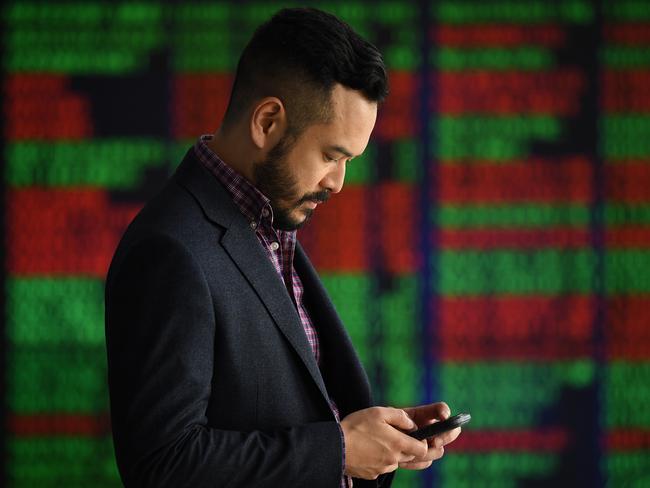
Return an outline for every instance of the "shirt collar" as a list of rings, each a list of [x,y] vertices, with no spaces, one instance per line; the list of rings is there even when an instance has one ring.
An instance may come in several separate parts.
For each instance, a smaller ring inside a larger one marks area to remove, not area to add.
[[[235,204],[251,223],[255,222],[255,227],[259,226],[262,218],[268,217],[270,222],[272,222],[272,210],[269,199],[250,182],[246,178],[224,162],[219,157],[206,143],[212,139],[212,135],[201,135],[195,144],[194,149],[198,159],[222,184],[230,194]]]

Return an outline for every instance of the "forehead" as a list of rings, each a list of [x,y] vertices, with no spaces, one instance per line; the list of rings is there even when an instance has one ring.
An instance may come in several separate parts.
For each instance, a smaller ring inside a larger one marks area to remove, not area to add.
[[[375,124],[377,113],[377,103],[369,101],[358,91],[347,88],[339,84],[333,90],[331,97],[331,118],[329,122],[324,124],[317,124],[311,127],[315,132],[314,136],[321,144],[344,147],[354,155],[361,154],[365,149]]]

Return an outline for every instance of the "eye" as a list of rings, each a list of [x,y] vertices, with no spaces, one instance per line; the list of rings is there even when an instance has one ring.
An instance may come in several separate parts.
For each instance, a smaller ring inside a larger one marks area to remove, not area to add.
[[[324,154],[324,159],[328,162],[335,162],[338,160],[335,158],[333,158],[326,154]]]

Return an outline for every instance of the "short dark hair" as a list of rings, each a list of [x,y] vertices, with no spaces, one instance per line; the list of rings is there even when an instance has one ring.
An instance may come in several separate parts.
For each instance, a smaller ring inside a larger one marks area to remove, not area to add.
[[[291,8],[278,11],[270,20],[259,26],[240,57],[229,103],[224,120],[225,127],[236,121],[250,109],[254,101],[267,96],[275,96],[281,99],[287,113],[288,133],[295,137],[312,123],[329,121],[331,113],[331,93],[336,83],[360,91],[368,101],[381,103],[388,94],[387,74],[381,54],[375,46],[358,35],[350,26],[333,15],[315,8]]]

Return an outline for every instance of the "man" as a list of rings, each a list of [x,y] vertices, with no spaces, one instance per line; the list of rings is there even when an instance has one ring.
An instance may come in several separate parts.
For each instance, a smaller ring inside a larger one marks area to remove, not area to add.
[[[395,468],[424,469],[443,454],[443,445],[456,439],[459,428],[432,441],[417,441],[403,433],[447,417],[450,411],[443,402],[409,409],[372,407],[368,382],[347,335],[310,262],[296,240],[296,232],[318,205],[342,189],[347,162],[364,151],[375,123],[378,105],[387,93],[386,72],[379,52],[335,17],[314,9],[285,9],[257,30],[240,59],[227,113],[217,133],[199,138],[161,193],[148,203],[127,230],[113,259],[106,282],[106,327],[112,424],[118,466],[125,486],[178,487],[285,487],[388,486]]]

